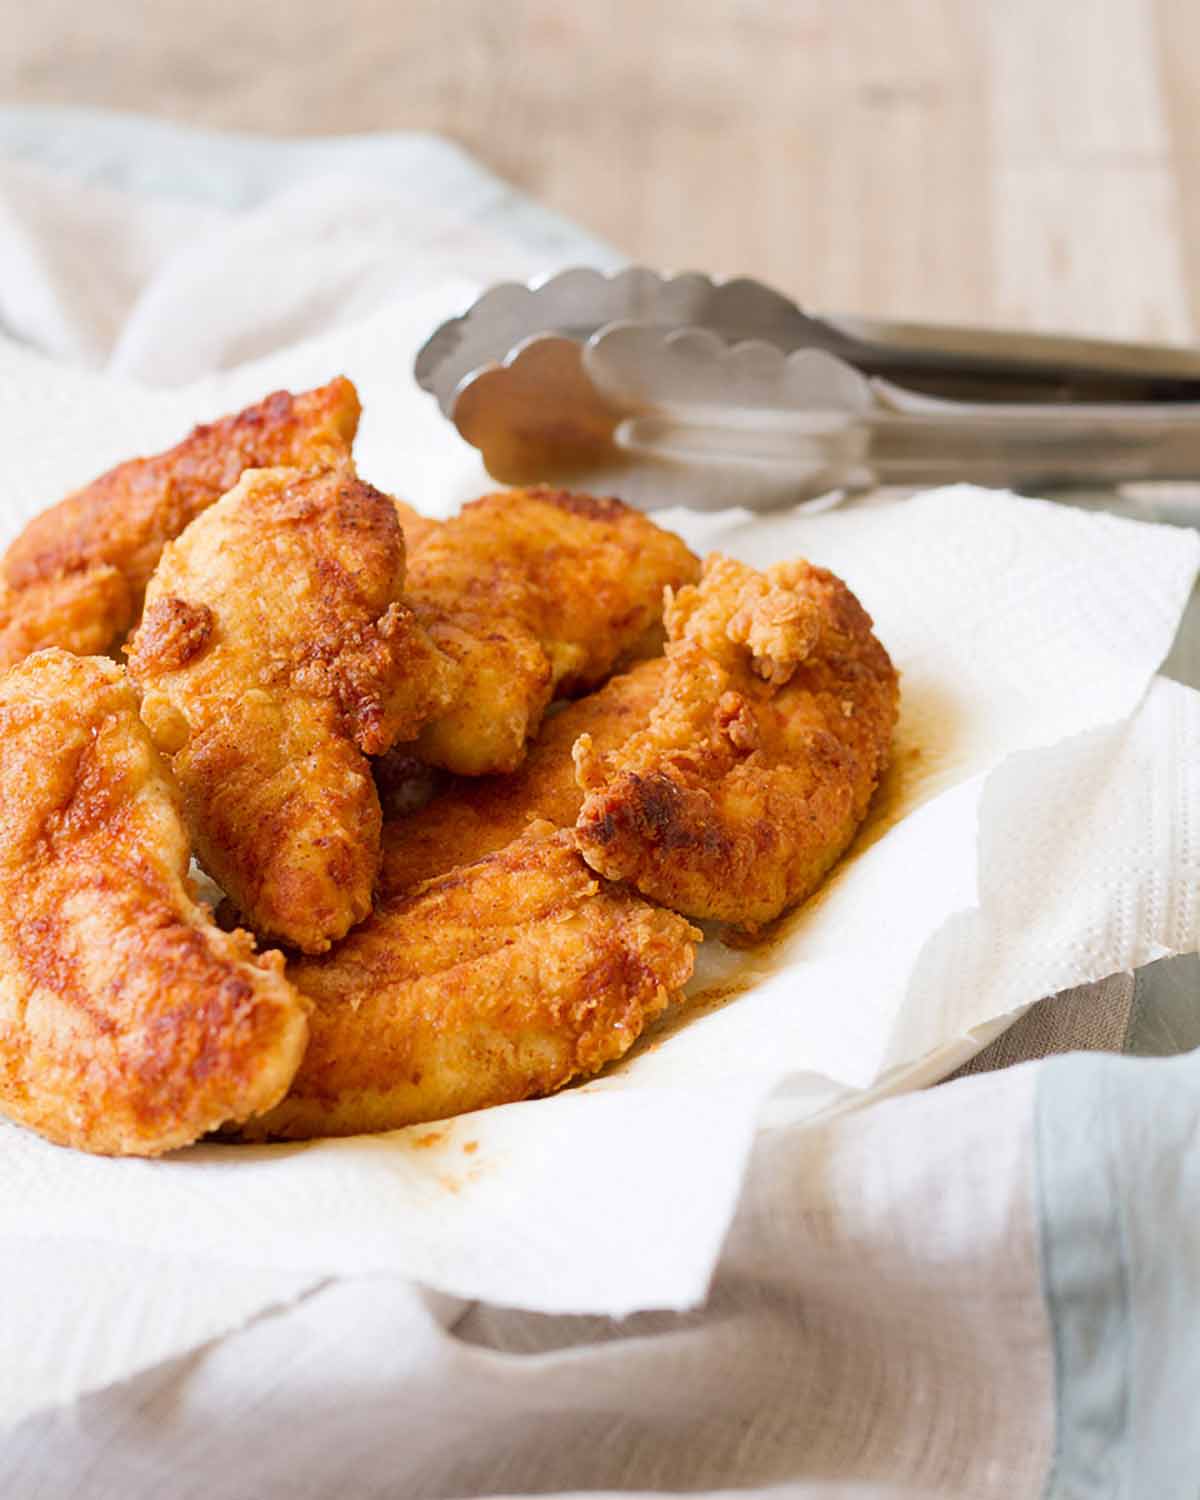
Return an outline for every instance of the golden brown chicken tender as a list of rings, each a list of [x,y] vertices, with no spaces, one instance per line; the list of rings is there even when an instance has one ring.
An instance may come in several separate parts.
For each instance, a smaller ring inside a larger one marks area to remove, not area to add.
[[[697,932],[680,918],[597,881],[570,846],[570,835],[542,823],[501,852],[447,873],[407,898],[383,903],[369,920],[325,957],[294,962],[288,975],[314,1001],[311,1044],[289,1095],[270,1115],[243,1125],[243,1138],[303,1138],[390,1129],[549,1093],[625,1054],[649,1021],[677,999],[692,970]]]
[[[400,895],[423,881],[502,848],[523,833],[534,818],[563,828],[574,824],[584,798],[576,778],[572,749],[579,736],[587,733],[597,754],[617,748],[648,722],[667,675],[667,662],[661,657],[639,663],[628,673],[611,679],[605,686],[546,718],[521,767],[511,774],[471,778],[450,778],[421,809],[397,817],[385,808],[380,888],[385,895]],[[396,766],[393,779],[415,781],[421,768]]]
[[[134,614],[128,582],[120,570],[108,564],[96,564],[84,570],[36,580],[17,590],[0,587],[0,669],[20,661],[32,652],[47,646],[57,646],[79,655],[103,654],[125,633]]]
[[[145,615],[128,648],[131,674],[144,693],[142,715],[160,749],[170,755],[199,858],[256,932],[317,953],[368,914],[379,859],[380,807],[365,755],[383,752],[398,738],[410,738],[451,700],[455,674],[402,601],[404,548],[394,503],[346,469],[310,474],[287,469],[250,470],[232,491],[168,545],[147,592]]]
[[[668,674],[647,727],[607,753],[583,736],[575,749],[580,784],[587,795],[577,821],[578,846],[591,867],[610,879],[625,879],[650,898],[692,917],[717,919],[752,932],[812,892],[852,839],[886,764],[898,706],[898,677],[857,599],[836,576],[803,562],[783,563],[760,573],[722,556],[708,558],[700,585],[682,589],[666,607]]]
[[[468,776],[517,769],[551,699],[584,691],[600,683],[661,616],[663,587],[682,585],[697,575],[698,563],[682,541],[619,501],[550,490],[518,490],[485,496],[421,539],[409,572],[407,590],[415,609],[437,644],[460,663],[464,674],[462,691],[450,709],[430,723],[419,740],[419,753],[431,763]]]
[[[236,483],[244,469],[269,466],[320,467],[348,460],[360,414],[358,397],[350,381],[340,378],[321,388],[296,396],[281,390],[252,407],[196,429],[177,446],[160,455],[125,462],[36,517],[10,546],[0,566],[0,666],[10,665],[38,646],[57,645],[80,653],[109,651],[135,622],[145,588],[165,544]]]
[[[176,791],[138,716],[137,699],[115,662],[46,649],[0,677],[0,1112],[57,1142],[104,1154],[154,1155],[188,1143],[225,1122],[242,1120],[275,1104],[286,1091],[306,1045],[308,1005],[284,978],[279,953],[255,954],[248,934],[219,932],[207,908],[195,901],[187,877],[189,853]]]

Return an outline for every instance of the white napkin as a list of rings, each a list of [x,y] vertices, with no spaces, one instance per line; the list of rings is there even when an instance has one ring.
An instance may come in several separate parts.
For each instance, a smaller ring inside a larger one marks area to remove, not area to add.
[[[897,772],[872,837],[766,952],[744,955],[706,943],[698,985],[741,989],[733,1003],[703,1005],[604,1079],[557,1097],[380,1138],[275,1148],[198,1147],[161,1163],[105,1162],[58,1150],[13,1127],[0,1128],[0,1241],[6,1301],[20,1312],[0,1392],[0,1422],[112,1381],[303,1294],[323,1278],[391,1272],[455,1295],[553,1312],[687,1307],[702,1298],[739,1192],[749,1151],[768,1099],[772,1121],[800,1121],[928,1073],[930,1053],[952,1055],[965,1033],[1055,990],[1200,944],[1198,869],[1174,831],[1200,822],[1200,698],[1159,683],[1139,710],[1192,585],[1200,544],[1193,535],[961,488],[897,505],[820,516],[668,518],[695,542],[759,562],[802,552],[841,571],[867,604],[905,676]],[[470,292],[450,253],[417,261],[413,281],[370,281],[369,316],[344,324],[344,297],[321,335],[168,392],[67,367],[0,345],[0,514],[7,535],[31,512],[116,459],[170,442],[191,424],[286,384],[300,388],[343,370],[357,380],[367,408],[358,456],[365,476],[438,513],[486,483],[476,459],[410,382],[411,356],[424,335]],[[326,183],[313,214],[216,225],[204,247],[170,259],[136,303],[114,362],[125,373],[193,374],[184,352],[199,347],[210,369],[262,348],[261,297],[276,278],[271,346],[315,309],[303,290],[315,264],[297,250],[308,226],[316,243],[354,216],[354,194]],[[168,1313],[188,1287],[188,1316]]]

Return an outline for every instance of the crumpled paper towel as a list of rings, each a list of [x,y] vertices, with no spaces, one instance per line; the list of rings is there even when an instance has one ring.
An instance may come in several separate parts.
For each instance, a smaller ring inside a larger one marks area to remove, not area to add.
[[[260,1148],[202,1145],[161,1162],[101,1161],[55,1148],[14,1127],[0,1127],[0,1255],[3,1259],[7,1366],[0,1392],[0,1421],[128,1374],[334,1276],[394,1272],[454,1295],[555,1312],[690,1306],[702,1296],[738,1194],[749,1148],[769,1100],[772,1119],[800,1120],[929,1073],[928,1057],[997,1017],[1052,991],[1200,944],[1200,873],[1179,829],[1200,827],[1200,699],[1188,690],[1158,683],[1141,704],[1172,638],[1200,558],[1196,535],[961,487],[898,503],[820,515],[665,517],[699,547],[718,546],[757,564],[802,552],[842,573],[863,599],[903,673],[904,707],[894,770],[862,840],[830,885],[759,951],[704,945],[695,1005],[605,1078],[555,1097],[377,1138]],[[481,470],[407,374],[420,338],[463,297],[456,283],[418,300],[398,299],[363,322],[181,390],[149,391],[0,346],[0,516],[8,534],[32,511],[118,458],[170,442],[191,424],[286,384],[296,388],[344,371],[358,382],[367,409],[358,453],[363,474],[436,514],[486,486]],[[187,1287],[187,1317],[167,1315]]]

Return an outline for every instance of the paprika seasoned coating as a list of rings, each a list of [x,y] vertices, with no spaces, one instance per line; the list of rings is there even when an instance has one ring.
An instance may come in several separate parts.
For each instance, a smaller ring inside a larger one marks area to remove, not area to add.
[[[34,580],[19,590],[0,587],[0,670],[21,661],[34,650],[56,645],[77,655],[103,654],[126,633],[134,615],[129,585],[118,568],[101,562],[81,571]]]
[[[557,696],[572,696],[598,685],[661,617],[663,588],[683,585],[698,574],[698,562],[682,541],[619,501],[539,488],[495,493],[466,505],[459,514],[422,537],[411,563],[406,591],[434,641],[463,668],[463,690],[448,711],[432,721],[419,738],[418,753],[430,763],[467,776],[517,769],[549,703]]]
[[[626,880],[651,899],[695,918],[713,918],[752,933],[810,894],[850,843],[886,765],[898,708],[898,677],[858,600],[836,576],[802,561],[782,563],[761,573],[723,556],[709,557],[700,584],[679,590],[666,608],[668,670],[662,693],[646,727],[612,751],[581,737],[574,748],[580,784],[586,796],[576,824],[578,847],[591,867],[608,878]]]
[[[310,474],[288,469],[249,470],[233,490],[168,545],[149,587],[143,619],[128,647],[131,674],[143,693],[142,715],[160,749],[170,756],[199,858],[254,931],[309,952],[319,952],[368,914],[378,866],[381,814],[366,755],[382,753],[397,739],[410,738],[451,700],[456,669],[434,647],[401,597],[405,551],[393,501],[346,469]]]
[[[244,1124],[243,1138],[304,1138],[385,1130],[548,1094],[624,1055],[651,1020],[676,1000],[691,973],[698,933],[680,918],[595,879],[571,846],[569,833],[537,823],[504,850],[441,876],[406,898],[381,903],[371,918],[327,955],[292,962],[288,976],[313,1002],[311,1047],[287,1097],[271,1114]]]
[[[425,880],[504,847],[524,832],[534,818],[565,828],[574,823],[584,799],[576,779],[572,749],[577,738],[586,732],[598,753],[616,749],[648,722],[668,671],[665,658],[639,662],[629,673],[613,678],[601,688],[546,718],[521,767],[511,774],[469,778],[449,778],[421,809],[399,816],[390,814],[386,801],[380,886],[385,895],[400,895]],[[396,771],[417,781],[418,768],[397,766]]]
[[[106,652],[116,645],[136,620],[145,588],[164,546],[231,487],[247,468],[283,465],[308,469],[348,460],[361,411],[352,382],[339,377],[324,387],[296,396],[281,390],[243,411],[199,427],[175,447],[159,455],[126,461],[33,519],[10,546],[0,566],[0,666],[10,665],[38,646],[58,645],[78,653]]]
[[[426,539],[434,535],[443,523],[439,520],[422,514],[402,500],[396,499],[393,502],[403,531],[406,551],[410,564],[414,555]]]
[[[188,878],[189,851],[176,790],[138,715],[137,699],[117,663],[51,649],[34,654],[0,678],[0,1112],[58,1143],[104,1154],[151,1156],[188,1143],[225,1122],[240,1121],[277,1103],[289,1084],[306,1047],[308,1005],[284,977],[280,953],[256,954],[249,934],[221,932],[194,896]]]

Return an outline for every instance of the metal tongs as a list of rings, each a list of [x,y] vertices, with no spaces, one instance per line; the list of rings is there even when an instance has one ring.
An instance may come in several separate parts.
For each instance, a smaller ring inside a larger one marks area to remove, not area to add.
[[[1030,489],[1200,477],[1200,349],[812,315],[761,282],[688,273],[672,276],[635,266],[611,275],[579,267],[527,286],[504,284],[485,292],[466,313],[440,326],[418,354],[414,374],[500,482],[547,481],[616,490],[637,505],[765,509],[876,484],[920,485],[957,480]]]

